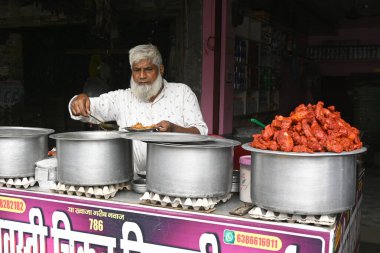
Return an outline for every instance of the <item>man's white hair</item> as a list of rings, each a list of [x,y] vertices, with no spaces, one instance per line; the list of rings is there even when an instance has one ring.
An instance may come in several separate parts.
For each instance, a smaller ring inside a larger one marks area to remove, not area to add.
[[[162,58],[160,53],[156,46],[155,46],[151,44],[147,44],[143,45],[140,45],[136,46],[129,50],[129,60],[131,68],[133,64],[142,60],[151,60],[153,64],[157,65],[159,68],[162,63]]]

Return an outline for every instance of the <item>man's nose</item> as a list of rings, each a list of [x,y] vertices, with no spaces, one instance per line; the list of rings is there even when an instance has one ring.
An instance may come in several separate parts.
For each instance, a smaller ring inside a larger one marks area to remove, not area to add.
[[[141,79],[145,79],[147,76],[145,70],[141,70],[139,73],[139,78]]]

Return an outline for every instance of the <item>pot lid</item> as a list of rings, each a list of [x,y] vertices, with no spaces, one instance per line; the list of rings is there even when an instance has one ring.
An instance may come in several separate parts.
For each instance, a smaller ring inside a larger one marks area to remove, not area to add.
[[[202,142],[210,140],[212,137],[196,134],[181,133],[167,132],[132,132],[128,133],[125,133],[121,134],[121,137],[127,139],[139,140],[145,142],[168,143],[181,143],[198,142]]]
[[[227,139],[223,139],[217,138],[215,139],[211,139],[206,141],[200,142],[191,142],[183,143],[185,142],[171,143],[151,143],[155,145],[160,145],[173,147],[190,148],[195,148],[193,147],[200,148],[221,148],[228,147],[228,148],[240,145],[241,143],[235,140]]]
[[[105,140],[121,138],[121,136],[120,132],[116,131],[80,131],[76,132],[67,132],[50,135],[49,137],[53,139],[60,140],[71,140],[86,141],[101,140]]]
[[[27,127],[19,127],[5,126],[1,126],[0,129],[0,137],[3,138],[11,138],[18,137],[16,138],[32,137],[44,135],[47,135],[52,133],[55,131],[52,129],[43,128]]]
[[[328,156],[337,156],[352,155],[359,154],[364,152],[368,149],[364,147],[360,148],[362,149],[353,150],[353,151],[337,153],[333,152],[316,152],[312,153],[292,152],[276,151],[266,150],[254,148],[249,144],[251,143],[247,143],[243,145],[242,144],[243,149],[254,152],[259,153],[269,154],[276,155],[297,156],[309,157]]]
[[[232,147],[237,146],[241,144],[240,142],[235,140],[224,138],[217,138],[210,136],[208,136],[208,140],[200,142],[187,142],[167,143],[156,143],[154,144],[176,147],[185,147],[210,148],[214,148]]]

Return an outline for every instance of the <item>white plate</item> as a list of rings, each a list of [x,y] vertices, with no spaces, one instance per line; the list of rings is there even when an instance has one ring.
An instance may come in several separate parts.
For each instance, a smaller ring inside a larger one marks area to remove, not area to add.
[[[130,127],[126,127],[122,129],[129,131],[127,132],[152,132],[156,130],[156,127],[144,128],[138,128]]]
[[[139,140],[145,142],[157,142],[174,143],[197,142],[210,140],[210,137],[204,135],[194,134],[181,133],[163,132],[130,132],[128,133],[123,133],[120,137],[127,139]]]

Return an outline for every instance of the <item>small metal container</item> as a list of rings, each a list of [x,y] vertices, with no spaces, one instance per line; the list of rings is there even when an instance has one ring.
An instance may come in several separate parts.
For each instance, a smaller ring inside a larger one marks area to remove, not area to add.
[[[134,192],[139,193],[145,193],[147,190],[146,183],[146,179],[142,178],[138,178],[140,179],[133,180],[132,183],[132,188]]]
[[[366,151],[366,148],[355,150],[350,152],[334,153],[330,152],[310,153],[300,153],[262,150],[251,147],[248,143],[243,145],[244,149],[251,151],[251,194],[252,202],[258,206],[264,208],[279,212],[295,214],[309,214],[313,215],[338,213],[349,209],[355,204],[357,155]]]
[[[232,184],[231,191],[232,193],[236,193],[239,192],[240,178],[240,171],[238,170],[233,170],[232,177]]]

